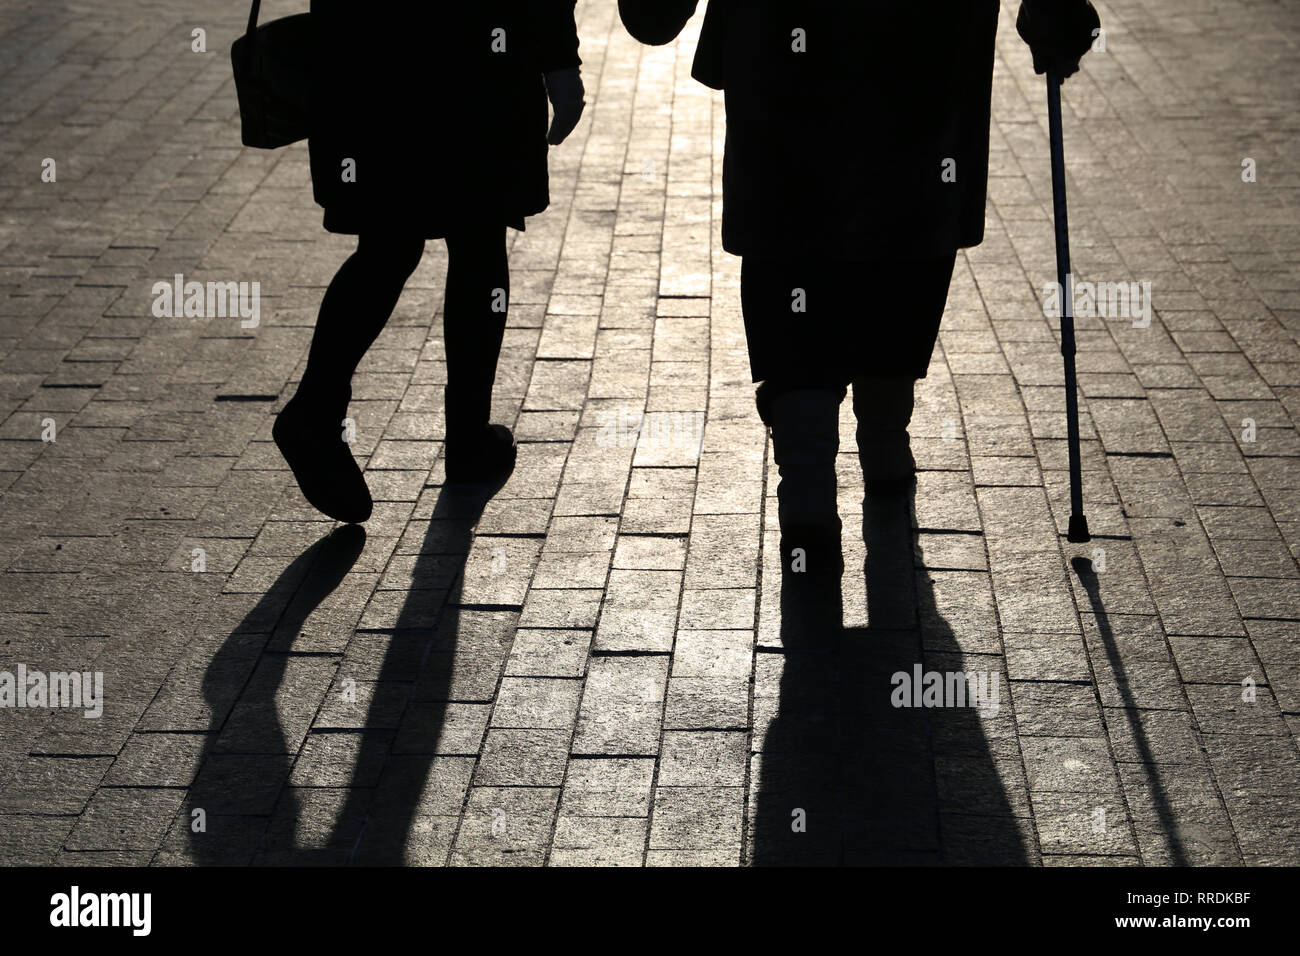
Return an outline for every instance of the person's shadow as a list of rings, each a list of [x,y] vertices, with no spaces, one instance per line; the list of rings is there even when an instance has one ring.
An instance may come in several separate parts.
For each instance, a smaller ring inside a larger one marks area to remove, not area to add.
[[[337,729],[359,741],[345,787],[290,787],[295,760],[281,714],[282,698],[295,690],[285,684],[294,638],[310,616],[344,580],[363,550],[367,535],[359,525],[337,528],[293,561],[223,643],[206,670],[202,691],[213,719],[186,810],[191,819],[199,809],[201,825],[189,824],[191,857],[199,865],[290,864],[294,865],[399,864],[407,861],[407,848],[443,728],[459,622],[459,601],[463,569],[478,518],[508,475],[489,485],[442,486],[393,628],[353,635],[352,641],[388,640],[381,659],[363,681],[371,696],[364,716]],[[392,754],[400,726],[416,731],[399,756]],[[418,685],[420,705],[419,720],[408,721],[408,705]],[[303,793],[333,797],[315,808],[303,806]],[[307,739],[328,736],[328,732],[307,734]]]
[[[470,550],[474,528],[491,498],[506,482],[508,474],[489,485],[443,485],[435,503],[426,535],[412,572],[411,583],[378,674],[346,805],[336,818],[330,845],[353,847],[347,862],[368,865],[404,865],[421,861],[425,849],[412,843],[419,815],[451,818],[460,813],[459,789],[453,806],[429,805],[426,789],[435,760],[448,751],[440,745],[455,678],[464,566]],[[385,725],[396,728],[392,733],[377,730]]]
[[[292,656],[277,648],[276,635],[289,634],[289,648],[305,622],[344,579],[363,551],[367,534],[358,524],[336,528],[301,554],[283,572],[216,651],[204,674],[201,690],[211,718],[197,773],[186,804],[191,857],[199,865],[248,865],[262,845],[274,808],[293,820],[298,818],[297,796],[286,785],[294,758],[289,749],[277,702]]]
[[[779,690],[770,724],[764,721],[771,708],[756,707],[757,784],[751,835],[753,865],[830,865],[1025,864],[1033,850],[1025,847],[1027,806],[1016,815],[996,766],[982,713],[969,700],[967,707],[895,707],[895,674],[913,675],[916,664],[924,671],[974,671],[981,666],[962,656],[954,633],[938,611],[927,574],[915,564],[909,508],[915,485],[909,494],[865,502],[863,522],[868,627],[843,628],[841,581],[809,585],[786,573],[781,588],[781,641]],[[1010,719],[1004,675],[998,675],[1002,720]],[[755,704],[762,702],[765,689],[760,679]],[[760,664],[760,678],[773,668]]]

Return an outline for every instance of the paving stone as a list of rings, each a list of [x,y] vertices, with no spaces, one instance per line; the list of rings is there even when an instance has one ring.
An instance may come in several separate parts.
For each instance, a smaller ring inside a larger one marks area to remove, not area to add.
[[[1278,710],[1277,703],[1267,687],[1244,687],[1240,684],[1225,685],[1186,685],[1186,691],[1199,725],[1203,732],[1242,735],[1284,736],[1287,730]]]
[[[180,789],[150,788],[101,788],[95,795],[64,844],[68,850],[156,850],[163,838],[169,821],[184,799],[184,791]]]
[[[143,786],[186,787],[193,783],[199,769],[199,758],[207,741],[206,736],[195,734],[160,734],[135,734],[130,737],[104,777],[103,782],[105,786]]]
[[[1094,688],[1082,683],[1046,682],[1014,682],[1009,688],[1015,709],[1015,718],[1018,731],[1021,735],[1054,736],[1102,737],[1103,733]]]
[[[385,762],[371,809],[373,818],[382,821],[389,815],[396,813],[414,791],[414,810],[416,815],[455,815],[460,813],[474,768],[474,758],[457,756],[395,755]]]
[[[487,733],[474,778],[475,786],[518,786],[522,787],[559,786],[563,779],[570,738],[569,730],[491,729]]]
[[[1133,856],[1137,852],[1124,805],[1117,795],[1100,795],[1092,793],[1046,793],[1034,792],[1034,813],[1044,854],[1064,854],[1110,856]]]
[[[356,729],[397,731],[390,748],[395,753],[473,754],[478,752],[487,723],[489,707],[484,704],[452,704],[441,702],[409,702],[409,685],[385,684],[386,692],[368,702],[360,718],[327,722],[318,717],[317,729],[337,730],[359,725]]]
[[[679,626],[686,628],[711,628],[736,629],[752,627],[757,596],[754,588],[712,589],[703,590],[688,588],[682,592]]]
[[[1208,770],[1199,766],[1176,767],[1121,763],[1117,766],[1132,813],[1143,862],[1148,865],[1241,865],[1242,858],[1224,807],[1213,792]]]
[[[582,628],[594,629],[600,615],[603,591],[594,589],[559,589],[553,590],[533,589],[528,592],[520,617],[521,626],[532,629],[542,628],[561,629],[567,631]]]
[[[650,758],[596,758],[570,760],[563,787],[562,812],[583,817],[627,817],[648,816],[650,809],[650,799],[654,770],[654,760]]]
[[[495,693],[508,653],[511,636],[520,618],[514,611],[465,610],[445,619],[440,626],[440,638],[416,677],[412,697],[413,701],[490,701]]]
[[[475,787],[470,794],[460,828],[453,846],[450,863],[454,865],[540,865],[551,831],[559,790],[529,787]]]
[[[643,859],[648,821],[644,819],[583,817],[561,815],[557,822],[549,861],[551,866],[641,866]]]
[[[700,631],[682,630],[677,633],[671,674],[676,677],[747,677],[752,667],[752,631]]]
[[[744,789],[730,787],[660,787],[655,793],[653,822],[650,829],[649,850],[678,849],[739,849],[742,836],[741,827],[744,798]]]
[[[572,726],[577,713],[582,686],[579,680],[529,677],[504,677],[499,687],[493,712],[491,726],[509,728],[567,729]]]
[[[1040,791],[1066,791],[1074,793],[1089,793],[1106,794],[1116,792],[1117,786],[1109,751],[1104,739],[1071,737],[1026,737],[1021,741],[1031,794]]]
[[[660,787],[743,786],[746,760],[744,735],[739,733],[708,731],[671,731],[664,734],[658,780]]]
[[[573,753],[589,755],[642,755],[658,753],[663,705],[669,664],[666,657],[598,657],[590,661],[573,743]]]
[[[1092,679],[1091,665],[1084,642],[1078,634],[1032,634],[1004,633],[1003,638],[1008,676],[1014,681],[1086,682]]]
[[[602,651],[666,651],[671,650],[681,592],[681,573],[672,571],[631,571],[616,570],[611,571],[593,647]]]
[[[506,665],[506,675],[516,677],[554,677],[577,678],[584,676],[592,634],[582,630],[532,629],[519,628],[516,633]]]
[[[1258,682],[1265,680],[1249,639],[1172,635],[1169,639],[1183,680],[1196,683],[1219,683],[1238,682],[1252,676]]]
[[[70,816],[50,816],[17,815],[6,817],[0,831],[0,848],[11,866],[45,866],[55,864],[66,837],[77,823],[77,818]]]
[[[982,536],[969,534],[952,534],[918,533],[915,550],[917,566],[935,570],[956,570],[987,571],[987,557]]]
[[[747,678],[686,677],[670,679],[663,726],[668,730],[695,729],[747,729],[749,725],[749,684]]]
[[[13,775],[0,792],[0,811],[6,814],[21,813],[51,813],[78,815],[84,810],[99,786],[112,762],[112,757],[81,758],[46,756],[29,756],[17,765]]]

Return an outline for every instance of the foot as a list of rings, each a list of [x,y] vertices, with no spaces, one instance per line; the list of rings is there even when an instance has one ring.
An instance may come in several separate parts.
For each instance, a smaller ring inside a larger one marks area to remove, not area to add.
[[[487,426],[478,434],[450,439],[446,443],[444,453],[446,476],[449,483],[480,483],[492,481],[510,473],[516,461],[517,450],[511,430],[501,425],[493,424]]]
[[[276,418],[272,432],[275,443],[289,465],[303,495],[312,506],[333,519],[348,523],[361,523],[371,517],[373,502],[361,471],[342,437],[341,421],[325,420],[306,403],[292,399]]]

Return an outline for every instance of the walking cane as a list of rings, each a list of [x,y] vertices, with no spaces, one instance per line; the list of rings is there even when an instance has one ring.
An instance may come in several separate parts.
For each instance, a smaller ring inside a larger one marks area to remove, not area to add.
[[[1049,126],[1058,284],[1061,291],[1061,350],[1064,362],[1071,506],[1067,535],[1068,542],[1081,543],[1091,540],[1086,518],[1083,512],[1077,387],[1075,361],[1075,341],[1068,236],[1067,210],[1060,97],[1061,77],[1049,70],[1047,80]]]

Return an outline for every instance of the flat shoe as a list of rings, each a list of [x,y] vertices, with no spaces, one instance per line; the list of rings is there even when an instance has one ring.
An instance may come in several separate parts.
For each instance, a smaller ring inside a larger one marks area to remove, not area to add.
[[[370,517],[374,505],[363,475],[342,436],[342,427],[312,418],[306,407],[291,400],[276,418],[272,432],[275,443],[289,465],[301,491],[308,502],[319,511],[333,519],[347,523],[362,523]]]

